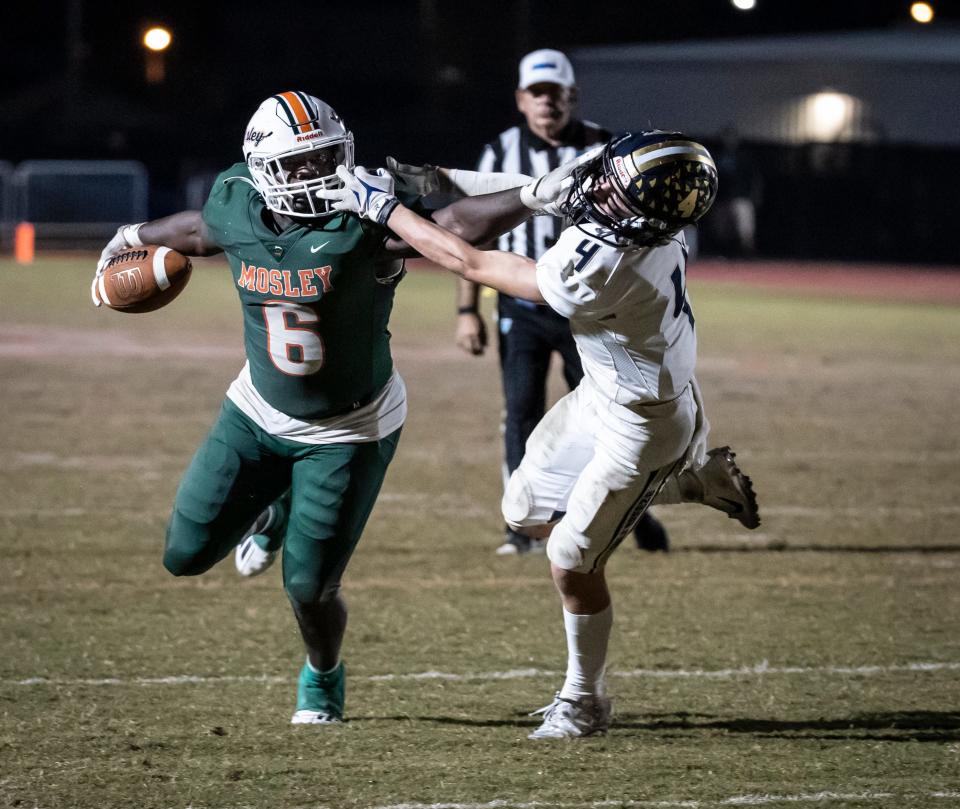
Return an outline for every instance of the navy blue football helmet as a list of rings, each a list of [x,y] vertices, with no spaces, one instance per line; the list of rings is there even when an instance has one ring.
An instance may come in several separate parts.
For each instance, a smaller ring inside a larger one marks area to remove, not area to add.
[[[571,193],[560,206],[560,212],[579,226],[592,222],[611,232],[612,240],[622,244],[624,240],[641,247],[665,243],[683,227],[696,222],[709,210],[717,193],[718,179],[716,166],[708,150],[702,145],[677,132],[653,131],[616,136],[608,143],[599,156],[574,171]],[[607,179],[613,190],[610,202],[604,205],[594,198],[594,190]]]

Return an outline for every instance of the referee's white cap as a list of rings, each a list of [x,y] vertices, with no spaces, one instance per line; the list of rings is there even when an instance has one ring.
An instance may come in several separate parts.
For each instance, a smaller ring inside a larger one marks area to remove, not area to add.
[[[566,55],[559,51],[550,49],[542,49],[531,52],[522,58],[519,68],[519,89],[526,89],[532,85],[539,83],[552,83],[567,87],[573,87],[575,83],[574,71],[570,62]]]

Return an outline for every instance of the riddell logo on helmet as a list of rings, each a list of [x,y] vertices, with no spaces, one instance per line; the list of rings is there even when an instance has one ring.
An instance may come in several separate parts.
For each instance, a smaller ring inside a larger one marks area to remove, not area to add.
[[[626,168],[624,159],[618,156],[613,159],[614,168],[618,177],[624,186],[629,185],[631,178]]]
[[[323,130],[316,130],[306,134],[297,136],[295,141],[300,142],[321,138],[325,136]]]

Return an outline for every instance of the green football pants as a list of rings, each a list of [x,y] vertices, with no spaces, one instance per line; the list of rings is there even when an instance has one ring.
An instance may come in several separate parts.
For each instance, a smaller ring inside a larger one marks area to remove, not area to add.
[[[285,440],[266,433],[227,399],[213,428],[193,458],[179,486],[166,537],[164,565],[174,576],[201,574],[230,553],[259,514],[290,487],[291,493],[290,515],[283,545],[283,579],[289,598],[302,603],[317,603],[333,598],[339,587],[340,579],[371,512],[399,440],[400,430],[376,442],[312,445]]]

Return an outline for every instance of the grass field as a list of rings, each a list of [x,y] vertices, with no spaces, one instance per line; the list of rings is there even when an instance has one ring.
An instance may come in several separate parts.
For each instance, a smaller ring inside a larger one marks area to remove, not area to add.
[[[689,506],[658,510],[672,535],[674,553],[651,555],[623,547],[608,568],[616,599],[611,685],[618,720],[607,738],[574,743],[533,743],[524,738],[537,721],[526,714],[551,700],[564,658],[559,608],[543,558],[503,559],[492,555],[499,538],[499,382],[493,357],[469,359],[452,347],[452,281],[439,273],[415,272],[401,285],[394,322],[396,358],[410,390],[411,415],[379,504],[344,582],[352,616],[346,644],[349,722],[332,729],[288,725],[302,649],[275,570],[258,580],[239,581],[228,561],[201,578],[175,580],[159,564],[164,527],[178,479],[240,365],[239,312],[224,264],[204,261],[181,299],[162,312],[135,316],[93,310],[86,297],[93,257],[44,259],[28,269],[0,261],[0,655],[0,807],[118,807],[218,809],[228,807],[457,807],[461,809],[772,806],[960,807],[960,414],[960,307],[864,301],[705,283],[689,275],[701,346],[700,376],[717,444],[729,442],[756,483],[764,524],[752,533],[715,511]]]

